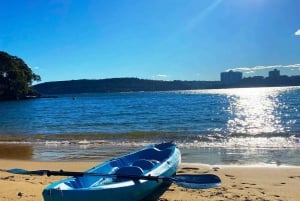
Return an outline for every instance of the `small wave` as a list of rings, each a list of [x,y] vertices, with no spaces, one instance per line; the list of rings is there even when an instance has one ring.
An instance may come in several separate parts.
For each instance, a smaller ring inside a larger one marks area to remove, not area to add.
[[[273,166],[292,165],[300,165],[299,156],[300,138],[296,136],[282,137],[260,137],[250,136],[246,137],[242,136],[232,136],[212,135],[188,137],[168,134],[162,138],[158,136],[151,138],[128,138],[121,135],[117,138],[114,137],[109,139],[93,138],[89,135],[85,135],[78,138],[74,137],[70,138],[64,137],[58,139],[52,138],[29,138],[24,141],[15,140],[13,141],[2,141],[1,144],[11,144],[12,148],[24,145],[32,148],[32,158],[35,160],[57,161],[72,160],[89,160],[102,161],[110,159],[151,144],[159,143],[173,140],[182,151],[182,162],[204,163],[213,165],[216,164],[238,165],[236,166],[247,165],[256,165],[260,163]]]
[[[237,165],[229,164],[231,165],[224,165],[222,164],[218,165],[214,165],[213,164],[212,169],[223,168],[238,168],[242,167],[249,168],[299,168],[299,166],[295,165],[280,164],[272,163],[271,164],[267,163],[255,163],[253,164]]]
[[[67,134],[63,135],[52,135],[46,136],[42,135],[26,136],[20,136],[8,137],[4,138],[12,140],[4,140],[0,138],[0,143],[13,144],[37,144],[49,146],[58,146],[79,145],[100,146],[98,145],[109,144],[115,146],[128,147],[132,146],[137,147],[146,146],[144,145],[159,143],[169,141],[174,141],[179,147],[186,148],[207,148],[212,147],[219,148],[300,148],[300,137],[297,135],[292,135],[285,137],[281,134],[271,135],[273,136],[263,135],[257,135],[253,136],[249,135],[236,135],[226,136],[215,134],[217,135],[190,135],[186,136],[181,133],[177,133],[173,134],[169,133],[143,132],[132,132],[134,133],[116,134],[91,134],[71,135]]]
[[[210,148],[208,147],[221,148],[299,148],[300,146],[299,139],[279,138],[229,138],[231,139],[227,139],[219,141],[204,142],[195,140],[194,142],[191,142],[179,143],[180,148],[181,147],[188,148],[205,147]]]

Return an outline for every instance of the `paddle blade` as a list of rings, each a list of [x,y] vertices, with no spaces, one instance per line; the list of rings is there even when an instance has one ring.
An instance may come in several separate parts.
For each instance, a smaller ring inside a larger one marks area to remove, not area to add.
[[[40,170],[34,171],[30,171],[23,169],[18,168],[14,168],[14,169],[7,170],[7,172],[15,174],[20,174],[35,175],[39,175],[41,176],[47,174],[47,170]]]
[[[194,175],[188,174],[183,174],[179,175],[174,175],[176,176],[172,177],[172,181],[177,185],[184,188],[195,189],[204,189],[213,188],[217,187],[221,185],[221,181],[219,177],[215,175],[211,174]]]
[[[28,171],[23,169],[18,168],[14,168],[14,169],[7,170],[7,172],[15,174],[28,174]]]

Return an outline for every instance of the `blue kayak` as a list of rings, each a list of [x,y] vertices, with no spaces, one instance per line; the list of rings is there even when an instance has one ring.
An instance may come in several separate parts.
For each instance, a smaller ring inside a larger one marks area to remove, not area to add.
[[[175,174],[181,161],[181,156],[179,150],[174,143],[160,143],[162,144],[151,145],[126,155],[116,158],[114,158],[88,170],[86,172],[83,176],[73,177],[69,177],[63,180],[54,183],[46,187],[43,192],[44,201],[140,201],[159,189],[163,184],[158,181],[153,181],[130,178],[119,178],[115,175],[128,175],[145,176],[149,175],[154,176],[171,176]]]

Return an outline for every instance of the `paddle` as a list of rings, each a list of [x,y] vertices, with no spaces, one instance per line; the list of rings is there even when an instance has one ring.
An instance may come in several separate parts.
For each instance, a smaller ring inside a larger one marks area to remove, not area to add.
[[[160,182],[170,182],[184,188],[197,189],[204,189],[217,187],[221,185],[221,181],[219,177],[215,175],[211,174],[201,174],[197,175],[191,174],[183,174],[175,175],[170,177],[158,176],[145,176],[117,174],[101,174],[89,172],[77,172],[67,171],[59,170],[61,171],[39,170],[31,171],[15,168],[17,169],[13,169],[7,170],[7,172],[17,174],[35,175],[60,176],[73,176],[77,177],[86,176],[94,176],[109,177],[113,177],[125,179],[140,180],[148,180]]]

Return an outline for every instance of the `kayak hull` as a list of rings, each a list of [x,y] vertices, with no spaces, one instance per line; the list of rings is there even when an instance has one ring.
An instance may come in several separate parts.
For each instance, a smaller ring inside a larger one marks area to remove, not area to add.
[[[100,177],[90,176],[76,177],[71,177],[54,183],[45,188],[43,192],[44,201],[116,201],[120,200],[125,201],[137,201],[142,200],[161,187],[164,184],[157,181],[122,179],[120,179],[113,177]],[[143,149],[137,151],[105,162],[86,171],[87,173],[110,174],[126,174],[133,175],[137,169],[142,171],[136,174],[142,175],[161,176],[171,176],[175,174],[181,160],[180,150],[172,143],[163,143],[156,145],[150,145]]]

